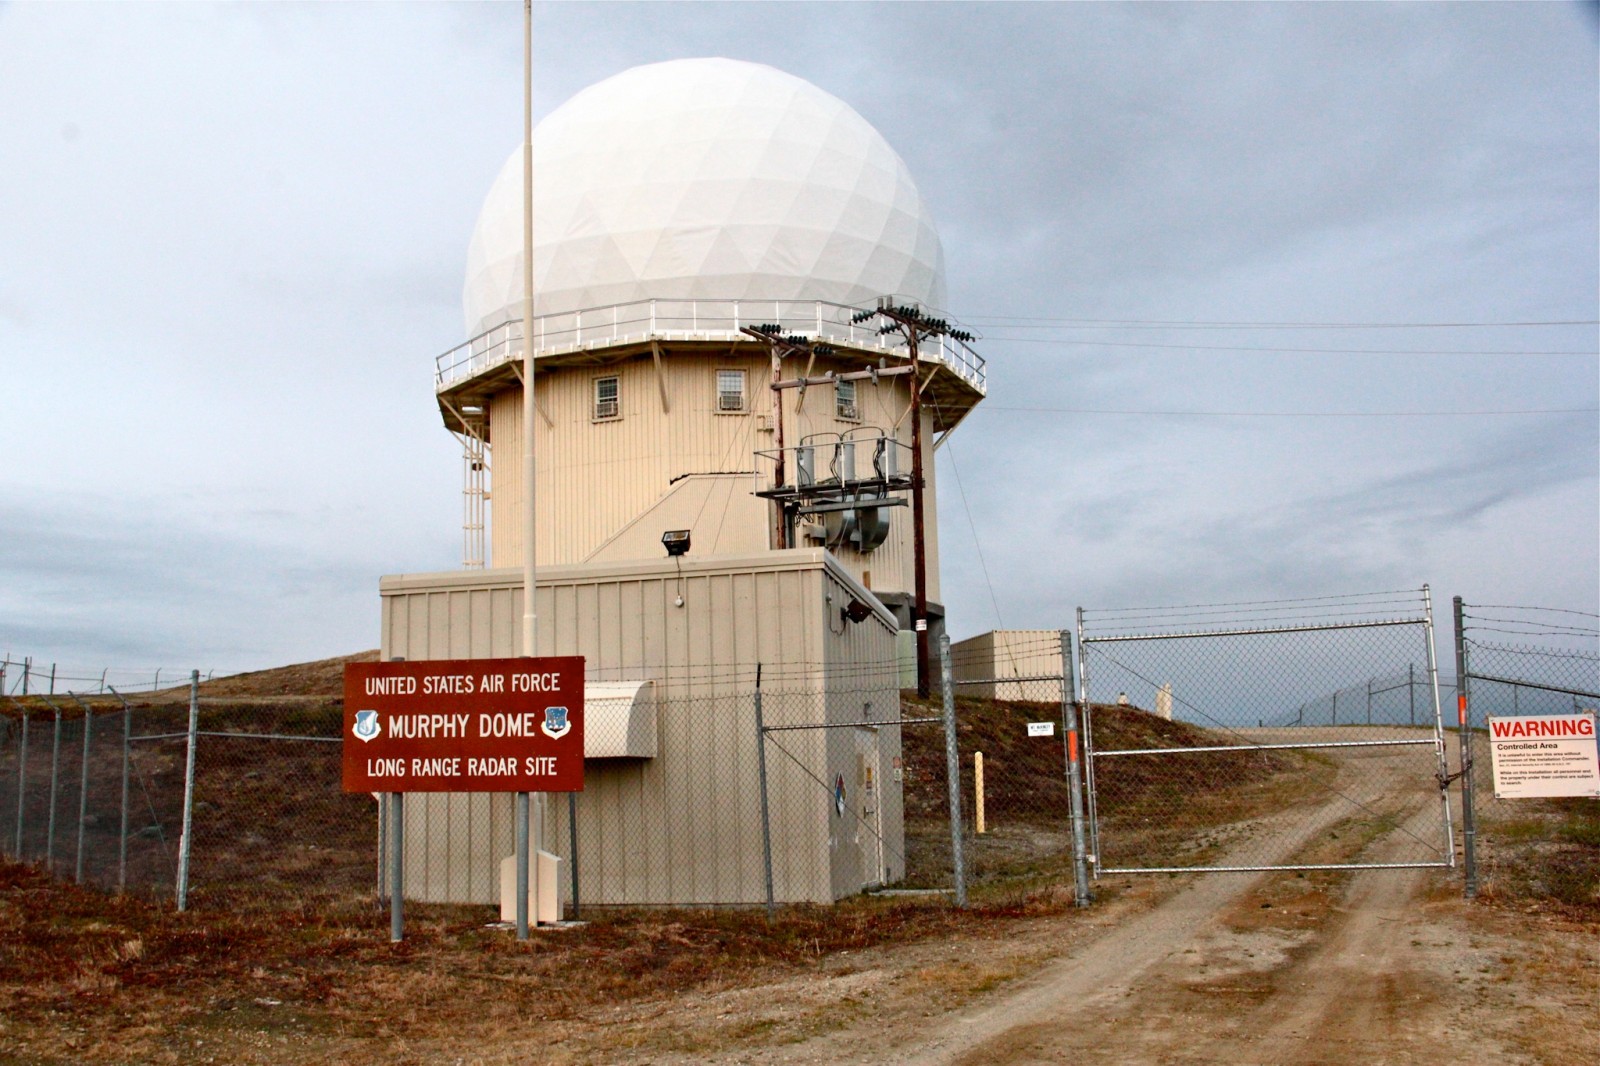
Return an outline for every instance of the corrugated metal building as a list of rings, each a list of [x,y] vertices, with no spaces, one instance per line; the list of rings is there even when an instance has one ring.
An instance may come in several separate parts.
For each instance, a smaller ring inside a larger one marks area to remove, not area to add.
[[[1060,632],[1053,630],[994,630],[951,644],[952,675],[960,695],[981,698],[1017,701],[1045,701],[1059,703],[1062,698],[1063,662],[1060,647]]]
[[[904,875],[901,799],[893,770],[900,756],[898,727],[899,693],[893,617],[823,549],[798,549],[752,555],[594,566],[546,568],[539,573],[539,654],[584,656],[589,683],[625,684],[640,693],[629,708],[634,731],[654,734],[654,753],[635,757],[595,756],[596,749],[615,751],[627,717],[588,711],[586,785],[576,802],[580,891],[583,904],[751,904],[765,900],[754,690],[760,663],[767,725],[835,726],[781,733],[785,757],[769,750],[775,897],[782,901],[828,902]],[[518,653],[522,598],[520,570],[483,570],[393,576],[383,579],[383,656],[408,660],[513,656]],[[406,803],[407,895],[421,900],[497,903],[499,862],[514,847],[511,795],[414,795]],[[542,827],[546,850],[570,859],[571,828],[564,797],[551,797]],[[872,608],[859,624],[841,614],[853,600]],[[844,811],[827,783],[845,781]]]

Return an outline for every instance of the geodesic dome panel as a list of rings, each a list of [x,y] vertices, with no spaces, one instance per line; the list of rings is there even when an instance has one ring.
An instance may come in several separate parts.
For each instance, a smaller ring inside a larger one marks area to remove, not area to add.
[[[893,294],[939,309],[944,303],[943,253],[937,231],[904,163],[877,131],[849,106],[805,81],[763,65],[725,59],[692,59],[635,67],[579,93],[539,123],[533,134],[536,315],[547,315],[644,300],[821,300],[860,305]],[[521,315],[523,220],[522,147],[509,156],[486,200],[469,249],[464,305],[469,336]]]

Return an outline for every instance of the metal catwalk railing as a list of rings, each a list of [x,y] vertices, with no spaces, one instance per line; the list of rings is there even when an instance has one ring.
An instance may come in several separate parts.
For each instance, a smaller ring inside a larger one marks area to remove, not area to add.
[[[850,321],[859,308],[825,301],[740,300],[646,300],[540,316],[535,319],[534,341],[536,357],[557,355],[596,347],[646,340],[741,340],[741,327],[773,323],[792,333],[904,357],[905,341],[899,333],[879,334],[875,326]],[[522,357],[522,322],[514,319],[494,327],[435,357],[435,385],[439,391],[490,368]],[[920,362],[940,362],[980,392],[986,392],[986,361],[964,342],[945,336],[928,337],[919,348]]]

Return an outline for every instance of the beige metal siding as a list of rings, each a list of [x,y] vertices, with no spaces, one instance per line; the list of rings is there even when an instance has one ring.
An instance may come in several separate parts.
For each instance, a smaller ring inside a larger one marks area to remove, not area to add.
[[[875,726],[880,762],[878,785],[881,825],[864,825],[859,818],[862,800],[856,775],[857,737],[853,729],[831,728],[824,733],[829,782],[842,776],[847,784],[847,810],[843,816],[830,807],[832,871],[830,888],[834,899],[858,892],[863,885],[883,880],[882,872],[863,870],[860,840],[864,834],[882,836],[885,861],[898,866],[905,850],[899,790],[888,800],[892,776],[884,772],[901,753],[900,728],[880,725],[900,720],[895,630],[874,615],[857,624],[840,618],[840,611],[859,593],[837,571],[825,574],[826,625],[822,629],[827,670],[826,713],[829,725]]]
[[[763,898],[756,738],[751,697],[757,663],[763,664],[773,696],[770,725],[860,721],[865,702],[874,721],[898,717],[892,623],[876,613],[860,624],[844,623],[837,612],[853,596],[866,596],[825,552],[795,550],[754,556],[684,561],[682,571],[665,563],[555,568],[540,571],[539,654],[583,654],[589,677],[655,680],[660,754],[650,760],[590,760],[578,804],[581,882],[584,901],[599,904],[756,903]],[[516,655],[514,621],[520,618],[520,572],[472,571],[384,578],[383,656],[412,659]],[[511,849],[508,797],[414,795],[408,803],[409,889],[418,899],[492,902],[498,900],[497,864]],[[862,887],[859,860],[839,853],[841,836],[826,793],[807,778],[772,810],[776,888],[781,899],[827,901]],[[832,732],[785,733],[785,746],[815,772],[845,773],[854,763]],[[553,796],[544,823],[547,850],[566,851],[566,801]]]
[[[754,452],[775,447],[770,425],[770,363],[763,350],[750,343],[722,355],[664,347],[660,376],[649,353],[610,363],[543,370],[537,377],[541,416],[536,416],[536,489],[540,503],[537,537],[539,566],[583,563],[673,490],[672,479],[688,474],[754,470]],[[494,565],[519,565],[522,551],[522,399],[519,385],[494,395],[488,403],[493,461],[490,512],[490,558]],[[909,386],[904,376],[856,383],[860,421],[837,419],[830,386],[785,391],[785,444],[793,448],[806,435],[867,427],[887,431],[910,447]],[[911,507],[894,508],[891,533],[885,545],[866,555],[838,545],[832,549],[842,565],[858,579],[870,571],[872,588],[887,592],[913,592]],[[933,458],[933,414],[924,413],[924,452],[929,598],[939,601],[936,477]],[[696,527],[721,528],[729,522],[755,526],[738,543],[768,544],[769,504],[735,507],[720,499],[696,514]],[[716,412],[716,370],[746,369],[750,395],[747,413],[725,414]],[[603,375],[619,378],[621,418],[593,420],[593,380]],[[857,368],[856,364],[818,360],[811,374]],[[793,377],[807,370],[800,360],[788,360],[783,371]],[[714,541],[695,537],[707,552]],[[636,547],[648,551],[647,536]]]
[[[601,367],[568,367],[538,374],[539,403],[548,420],[538,418],[535,442],[540,514],[538,541],[540,566],[578,563],[669,491],[671,479],[683,474],[752,470],[752,452],[766,446],[755,415],[715,413],[715,370],[731,365],[728,357],[673,355],[662,363],[669,411],[664,411],[655,365],[649,355]],[[521,516],[522,426],[521,389],[514,387],[496,395],[490,402],[490,435],[494,450],[493,506],[500,515]],[[492,526],[492,560],[511,565],[520,560],[522,533],[520,517]],[[593,420],[593,378],[612,375],[619,379],[620,418]]]
[[[1059,632],[1052,630],[996,630],[952,644],[952,671],[959,695],[1002,700],[1060,702],[1062,687],[1060,680],[1063,668],[1059,647]]]

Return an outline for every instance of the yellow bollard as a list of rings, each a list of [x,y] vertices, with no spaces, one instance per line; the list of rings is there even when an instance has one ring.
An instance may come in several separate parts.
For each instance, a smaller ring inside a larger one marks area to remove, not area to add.
[[[986,833],[983,754],[977,751],[974,755],[975,800],[976,818],[976,833],[980,835]]]

